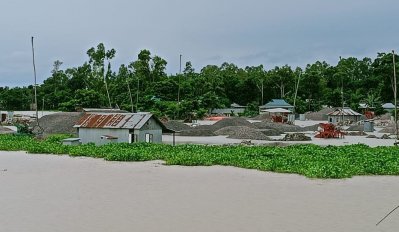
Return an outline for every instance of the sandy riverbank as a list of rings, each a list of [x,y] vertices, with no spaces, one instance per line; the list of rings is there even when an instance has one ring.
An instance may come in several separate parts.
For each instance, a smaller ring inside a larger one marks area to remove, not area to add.
[[[342,180],[312,180],[296,175],[268,173],[229,167],[193,167],[165,166],[159,161],[139,163],[107,162],[100,159],[82,158],[72,158],[65,156],[43,155],[28,155],[22,152],[0,152],[0,231],[10,232],[77,231],[93,232],[112,231],[293,231],[362,231],[396,231],[399,226],[399,212],[394,213],[379,226],[374,226],[383,216],[399,203],[399,177],[358,177]]]

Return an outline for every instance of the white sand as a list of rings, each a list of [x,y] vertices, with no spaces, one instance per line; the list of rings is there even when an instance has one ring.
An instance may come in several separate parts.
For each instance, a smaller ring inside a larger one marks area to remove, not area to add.
[[[342,180],[312,180],[296,175],[270,173],[229,167],[194,167],[164,166],[158,161],[139,163],[107,162],[100,159],[82,158],[72,158],[65,156],[41,155],[27,155],[21,152],[0,152],[0,232],[60,232],[83,231],[87,232],[150,231],[280,231],[306,232],[315,231],[349,231],[353,232],[382,231],[399,231],[399,211],[393,214],[378,227],[374,226],[385,214],[399,204],[399,177],[358,177]]]

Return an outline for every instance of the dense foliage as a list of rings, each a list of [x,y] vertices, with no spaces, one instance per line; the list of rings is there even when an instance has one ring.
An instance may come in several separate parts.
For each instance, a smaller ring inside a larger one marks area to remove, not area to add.
[[[360,102],[367,103],[372,106],[376,106],[383,102],[392,102],[393,98],[392,83],[393,69],[392,54],[381,53],[373,60],[369,58],[359,59],[351,57],[341,59],[336,66],[320,61],[307,65],[305,69],[293,68],[287,65],[280,67],[264,67],[263,65],[241,68],[231,63],[224,63],[219,66],[215,65],[209,65],[202,68],[199,72],[194,70],[192,63],[187,61],[181,74],[167,75],[166,70],[167,61],[160,57],[152,54],[147,50],[143,50],[138,54],[137,59],[126,65],[121,65],[117,70],[111,68],[111,62],[117,52],[113,49],[107,50],[102,43],[95,48],[91,48],[87,51],[88,61],[78,67],[70,67],[65,70],[61,69],[62,61],[55,61],[52,73],[38,88],[39,109],[52,110],[74,111],[76,107],[118,107],[131,111],[151,111],[158,115],[173,118],[202,117],[209,109],[227,106],[233,102],[242,105],[260,105],[266,103],[273,98],[284,98],[293,105],[295,93],[295,87],[299,80],[299,87],[296,102],[296,112],[301,113],[311,110],[317,110],[321,105],[342,106],[342,88],[345,105],[356,109]],[[33,86],[27,87],[0,87],[0,109],[15,110],[28,110],[33,102],[32,91]],[[248,114],[254,113],[250,110]]]
[[[324,147],[313,145],[298,145],[286,147],[249,146],[220,146],[186,145],[173,146],[162,144],[148,144],[144,143],[134,144],[112,144],[101,146],[90,144],[78,146],[61,146],[60,141],[64,136],[51,137],[45,140],[40,141],[28,136],[0,135],[0,150],[15,151],[23,150],[32,153],[67,154],[71,156],[85,156],[114,161],[136,161],[163,160],[169,165],[203,166],[218,165],[230,166],[285,173],[295,173],[313,178],[345,178],[357,175],[399,175],[399,147],[381,147],[371,148],[365,145],[330,146]]]

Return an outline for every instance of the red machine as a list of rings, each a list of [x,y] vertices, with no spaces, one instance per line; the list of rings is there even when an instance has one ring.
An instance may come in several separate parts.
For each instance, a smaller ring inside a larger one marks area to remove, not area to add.
[[[330,123],[320,123],[320,127],[323,129],[317,133],[315,137],[318,138],[343,138],[345,134],[345,133],[335,127],[335,125]]]
[[[365,111],[365,113],[364,114],[367,119],[370,119],[374,118],[374,112],[372,111]]]

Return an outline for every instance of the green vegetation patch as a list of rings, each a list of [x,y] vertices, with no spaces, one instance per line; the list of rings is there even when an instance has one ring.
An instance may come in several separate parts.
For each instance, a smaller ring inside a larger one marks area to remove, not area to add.
[[[167,165],[201,166],[222,165],[284,173],[295,173],[312,178],[346,178],[358,175],[399,175],[399,147],[380,147],[372,148],[365,145],[330,146],[322,147],[315,145],[296,145],[285,147],[253,146],[216,146],[194,145],[180,145],[176,146],[161,144],[138,143],[134,144],[111,144],[100,146],[89,144],[78,146],[65,146],[60,142],[65,136],[59,135],[50,137],[44,140],[37,140],[29,136],[7,135],[0,135],[0,150],[9,151],[26,151],[30,153],[51,154],[67,154],[71,156],[84,156],[104,159],[111,161],[137,161],[164,160]]]

